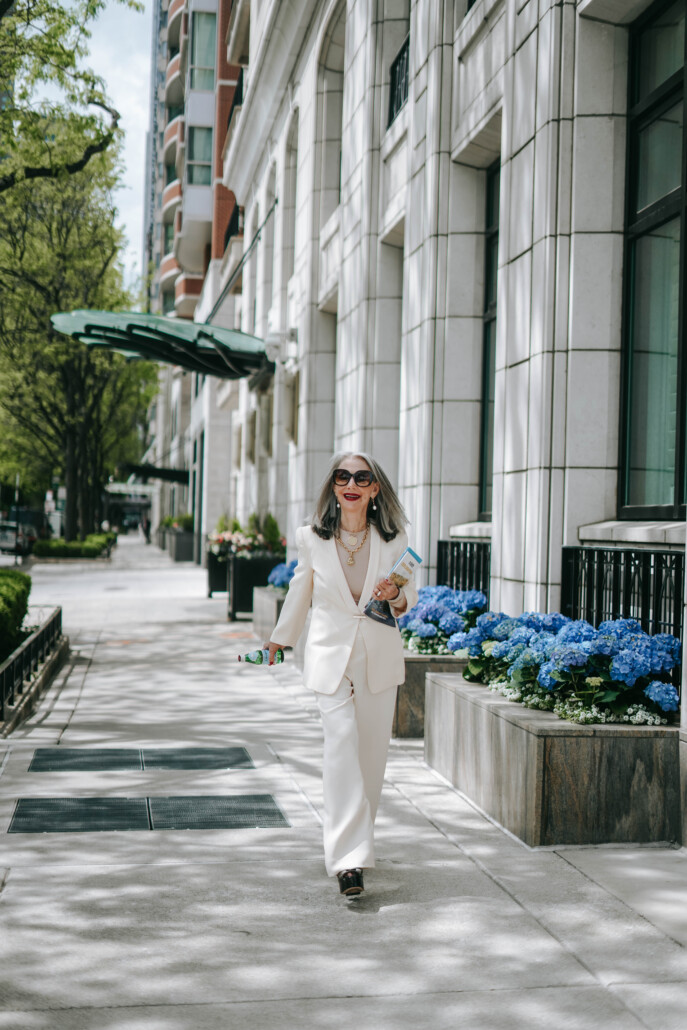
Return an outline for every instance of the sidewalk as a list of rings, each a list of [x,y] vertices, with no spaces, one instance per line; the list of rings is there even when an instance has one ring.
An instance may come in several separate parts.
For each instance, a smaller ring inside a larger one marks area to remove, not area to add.
[[[537,1030],[683,1029],[687,1024],[687,851],[646,848],[527,849],[482,816],[424,764],[421,742],[393,742],[378,825],[378,866],[366,875],[367,894],[347,903],[324,873],[321,849],[320,727],[312,704],[292,663],[273,670],[237,665],[235,655],[254,646],[250,622],[226,623],[224,594],[207,599],[203,569],[173,563],[154,547],[124,536],[111,564],[35,565],[32,603],[61,603],[73,650],[71,662],[30,721],[0,745],[0,1030],[357,1030]],[[7,833],[18,798],[219,796],[271,794],[291,825],[260,829]],[[255,768],[28,772],[35,749],[55,747],[86,749],[245,746]]]

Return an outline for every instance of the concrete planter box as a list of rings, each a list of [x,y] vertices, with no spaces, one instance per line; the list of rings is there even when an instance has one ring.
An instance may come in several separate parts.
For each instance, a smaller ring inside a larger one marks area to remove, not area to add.
[[[451,656],[437,655],[418,655],[405,652],[405,683],[399,687],[391,736],[398,738],[420,738],[424,736],[425,713],[425,677],[428,672],[439,673],[461,672],[466,662]]]
[[[678,727],[652,727],[624,725],[579,725],[559,720],[554,714],[527,709],[466,680],[461,675],[428,674],[426,683],[425,760],[490,816],[530,846],[617,843],[674,842],[681,840]]]
[[[193,561],[193,555],[194,533],[181,530],[172,530],[167,532],[167,548],[173,561],[177,562],[184,561]]]
[[[166,550],[167,544],[167,532],[166,528],[159,528],[156,532],[156,538],[157,546],[162,550]]]
[[[273,568],[283,560],[281,558],[263,557],[257,557],[249,558],[230,555],[228,561],[228,619],[233,622],[239,612],[252,615],[253,611],[253,592],[256,587],[266,586],[268,577]]]
[[[209,599],[215,592],[227,592],[228,588],[228,562],[226,556],[221,558],[211,550],[206,550],[205,555],[205,562],[207,570],[207,591]]]
[[[286,591],[280,591],[268,586],[262,586],[253,588],[253,627],[255,635],[263,642],[269,640],[280,615],[286,595]]]

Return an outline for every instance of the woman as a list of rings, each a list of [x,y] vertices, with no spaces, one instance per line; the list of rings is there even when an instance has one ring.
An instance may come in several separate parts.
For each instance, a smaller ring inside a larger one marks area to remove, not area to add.
[[[327,875],[337,875],[341,893],[350,897],[363,892],[363,867],[374,867],[373,825],[382,788],[397,688],[405,679],[403,648],[399,630],[366,617],[363,610],[370,598],[388,601],[395,616],[414,606],[418,595],[411,579],[401,591],[386,576],[409,543],[404,528],[408,521],[392,485],[377,462],[365,453],[336,455],[324,480],[311,524],[297,529],[298,564],[270,643],[270,665],[278,647],[295,645],[303,629],[311,602],[313,611],[305,652],[304,683],[315,692],[324,727],[324,850]]]

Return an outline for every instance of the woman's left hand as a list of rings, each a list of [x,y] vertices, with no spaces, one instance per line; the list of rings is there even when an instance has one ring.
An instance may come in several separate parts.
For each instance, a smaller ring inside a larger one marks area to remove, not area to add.
[[[398,587],[387,578],[380,580],[376,585],[373,591],[373,598],[376,600],[394,601],[400,596],[400,591]]]

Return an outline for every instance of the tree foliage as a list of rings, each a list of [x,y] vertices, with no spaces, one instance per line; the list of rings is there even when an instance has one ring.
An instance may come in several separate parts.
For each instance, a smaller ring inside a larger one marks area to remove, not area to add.
[[[0,194],[27,179],[56,178],[80,172],[96,154],[106,151],[115,137],[120,114],[109,104],[103,80],[84,64],[88,52],[89,26],[104,7],[105,0],[0,0],[0,145],[2,153]],[[139,0],[119,0],[128,6],[141,10]]]
[[[123,238],[116,226],[111,191],[117,181],[116,152],[97,155],[82,171],[53,180],[23,181],[0,196],[0,279],[5,287],[0,293],[0,475],[10,480],[18,470],[24,485],[44,489],[57,474],[67,485],[66,536],[70,539],[90,532],[100,519],[99,503],[103,485],[118,463],[140,459],[145,412],[157,386],[156,369],[147,363],[127,363],[121,356],[93,349],[56,333],[49,320],[52,313],[80,308],[113,309],[129,306],[117,257]]]

